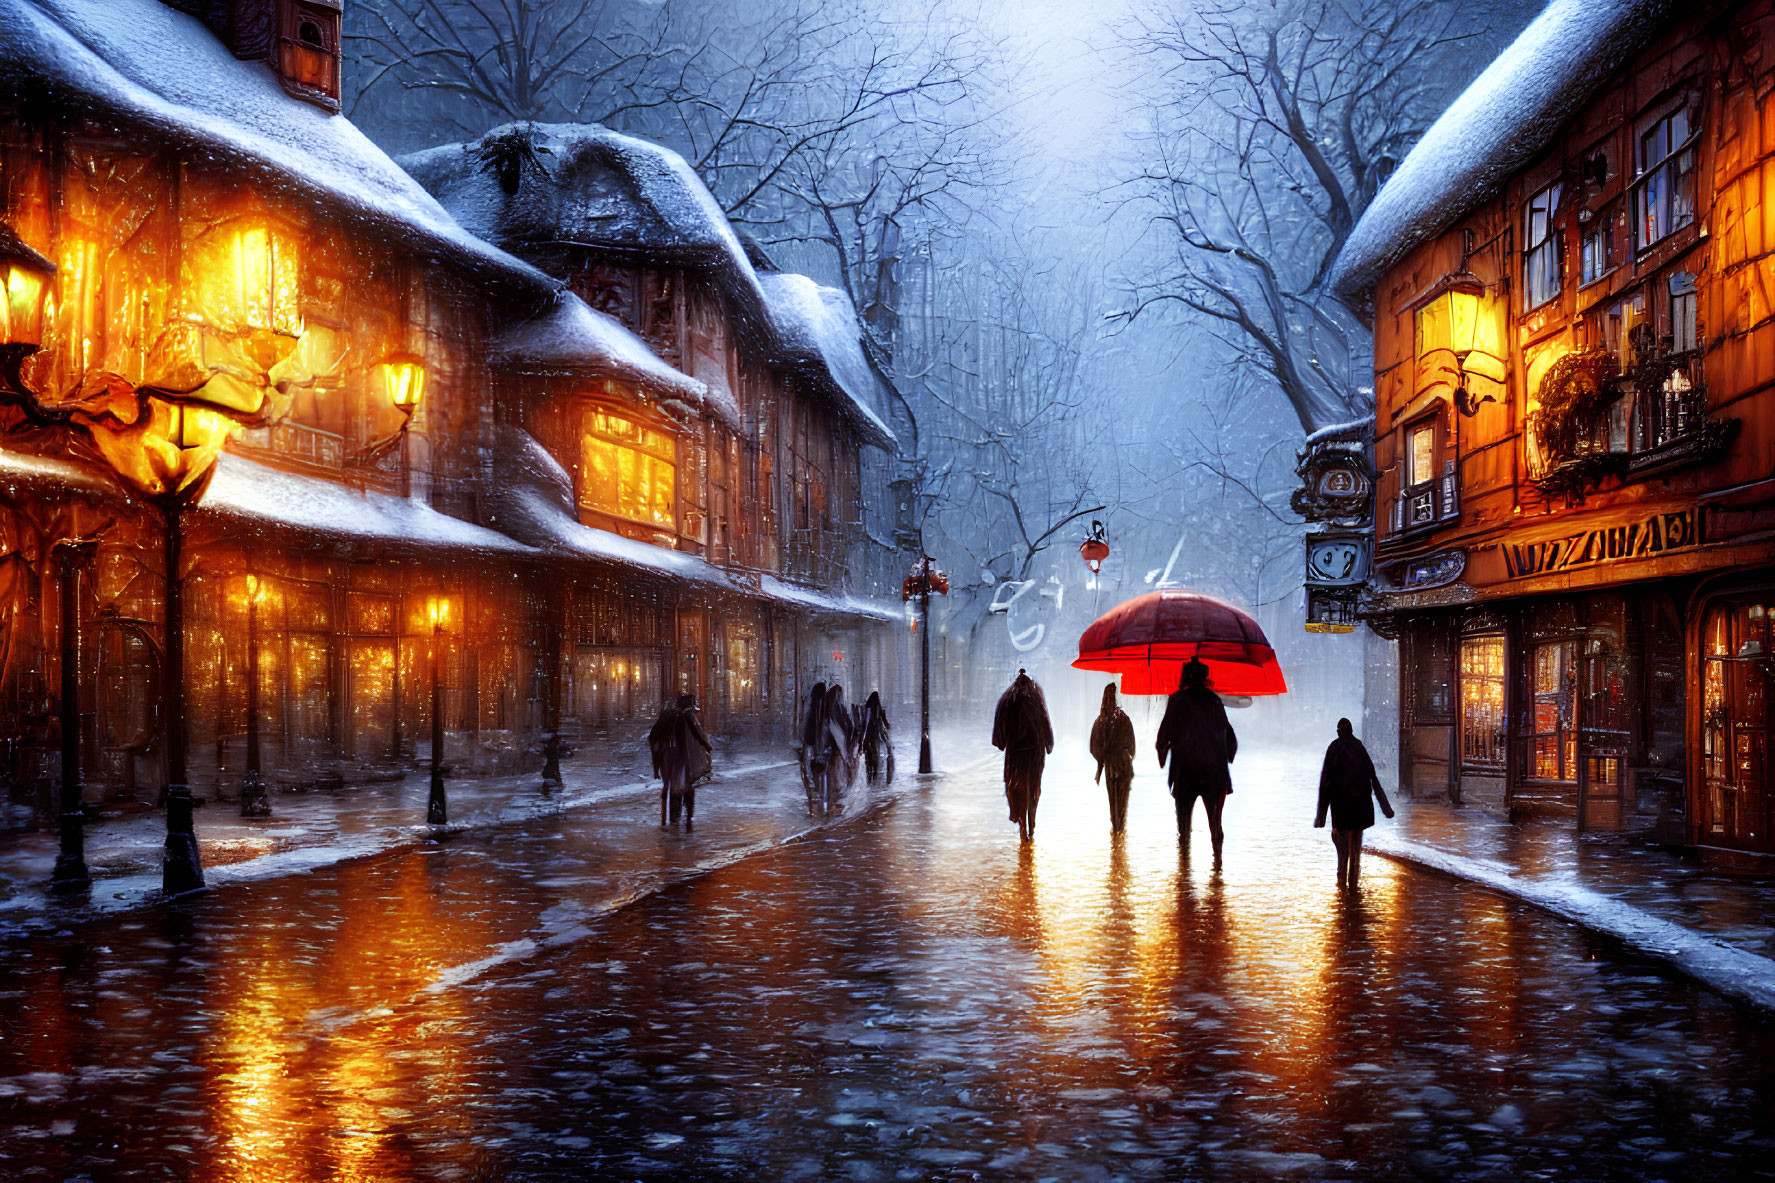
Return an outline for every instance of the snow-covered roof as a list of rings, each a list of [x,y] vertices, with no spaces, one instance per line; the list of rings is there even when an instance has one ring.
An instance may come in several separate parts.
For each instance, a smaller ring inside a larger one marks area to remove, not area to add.
[[[490,268],[535,288],[559,286],[541,272],[466,232],[440,205],[346,119],[287,95],[266,63],[238,60],[200,21],[157,0],[0,0],[0,88],[35,97],[50,93],[175,142],[192,145],[263,168],[295,192],[464,262]]]
[[[508,535],[440,513],[424,502],[376,491],[361,491],[327,479],[287,472],[226,452],[218,460],[215,475],[199,506],[201,511],[310,532],[321,536],[525,554],[530,549]]]
[[[761,580],[762,591],[770,598],[827,613],[864,617],[896,622],[903,620],[903,608],[885,601],[863,598],[848,593],[836,594],[783,581],[767,573]]]
[[[837,289],[823,286],[803,275],[767,271],[759,275],[772,328],[782,347],[787,361],[824,366],[867,437],[882,447],[892,447],[896,439],[886,422],[886,391],[864,353],[860,324],[848,295]]]
[[[1649,42],[1675,7],[1673,0],[1552,0],[1538,18],[1464,91],[1423,136],[1378,193],[1350,235],[1333,269],[1332,290],[1345,299],[1358,297],[1378,281],[1382,273],[1428,237],[1437,234],[1493,196],[1505,180],[1528,163],[1615,69]]]
[[[691,257],[715,265],[742,289],[758,295],[757,274],[720,206],[691,166],[670,148],[610,130],[600,124],[504,124],[472,142],[444,145],[401,157],[399,162],[472,232],[516,253],[563,244],[598,246],[618,251],[644,251],[652,258]],[[518,170],[518,192],[509,195],[482,156],[491,143],[520,136],[527,138],[537,155]]]
[[[536,316],[507,330],[493,342],[492,361],[524,370],[620,376],[697,404],[704,398],[705,384],[680,372],[653,353],[647,343],[614,318],[596,311],[572,292],[560,292],[554,302]]]

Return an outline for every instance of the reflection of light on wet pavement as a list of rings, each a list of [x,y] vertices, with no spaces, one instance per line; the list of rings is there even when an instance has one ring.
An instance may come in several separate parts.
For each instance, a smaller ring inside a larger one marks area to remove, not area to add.
[[[211,895],[155,918],[93,922],[72,939],[20,942],[0,967],[0,1164],[39,1157],[60,1174],[114,1175],[114,1164],[191,1179],[626,1178],[1153,1178],[1741,1175],[1768,1153],[1775,1037],[1726,1005],[1591,945],[1581,934],[1468,887],[1369,859],[1358,892],[1338,892],[1327,832],[1311,829],[1313,767],[1248,751],[1236,766],[1225,858],[1216,866],[1200,817],[1187,858],[1179,851],[1169,797],[1145,750],[1123,838],[1110,838],[1106,794],[1064,744],[1048,771],[1035,844],[1020,848],[991,764],[911,790],[891,809],[696,878],[609,915],[605,905],[717,852],[619,813],[572,815]],[[766,799],[732,792],[708,813],[757,842]],[[791,802],[801,791],[790,776],[774,790]]]

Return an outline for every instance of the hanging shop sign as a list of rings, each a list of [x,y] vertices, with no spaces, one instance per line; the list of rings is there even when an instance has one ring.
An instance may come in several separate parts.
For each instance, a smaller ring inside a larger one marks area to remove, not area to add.
[[[1367,582],[1370,572],[1368,535],[1361,532],[1325,532],[1307,535],[1305,539],[1306,567],[1306,583],[1314,587],[1355,587]]]
[[[1508,578],[1524,578],[1585,568],[1605,562],[1649,558],[1698,546],[1695,508],[1689,507],[1674,511],[1650,513],[1624,523],[1581,530],[1565,536],[1533,543],[1504,543],[1501,548]]]
[[[1357,603],[1355,590],[1333,590],[1309,587],[1307,591],[1307,605],[1305,631],[1320,633],[1347,634],[1355,631],[1357,624]]]

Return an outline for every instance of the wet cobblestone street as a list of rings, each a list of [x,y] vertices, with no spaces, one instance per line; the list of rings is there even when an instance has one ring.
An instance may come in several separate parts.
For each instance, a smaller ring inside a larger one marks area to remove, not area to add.
[[[1216,866],[1202,826],[1184,854],[1157,776],[1136,779],[1126,837],[1110,840],[1102,791],[1063,746],[1048,776],[1036,844],[1020,850],[990,762],[923,785],[904,780],[890,805],[607,911],[624,867],[719,831],[724,809],[712,794],[692,839],[598,813],[566,814],[277,880],[231,886],[177,907],[104,918],[9,945],[0,978],[0,1176],[23,1178],[368,1179],[1744,1178],[1775,1172],[1775,1031],[1764,1021],[1577,929],[1467,885],[1370,857],[1358,892],[1339,894],[1326,833],[1310,829],[1311,787],[1290,761],[1252,751],[1236,765],[1225,858]],[[792,802],[801,789],[786,775],[771,791]]]

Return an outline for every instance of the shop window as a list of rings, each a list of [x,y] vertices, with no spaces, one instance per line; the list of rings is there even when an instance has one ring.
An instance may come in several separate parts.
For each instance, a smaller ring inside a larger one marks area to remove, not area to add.
[[[1502,770],[1505,759],[1506,728],[1505,707],[1505,638],[1501,635],[1491,634],[1463,637],[1460,651],[1460,721],[1461,763],[1467,767]]]
[[[1527,673],[1530,684],[1528,728],[1526,737],[1529,748],[1528,777],[1548,781],[1572,781],[1576,779],[1575,678],[1576,642],[1568,640],[1537,645],[1533,648]]]
[[[1770,629],[1775,617],[1775,603],[1757,601],[1720,603],[1709,608],[1703,621],[1702,724],[1704,786],[1697,820],[1705,843],[1761,851],[1775,850],[1770,831],[1770,809],[1775,797],[1770,788],[1767,758],[1769,743],[1769,680],[1775,668]]]
[[[1695,174],[1697,130],[1686,102],[1681,106],[1656,116],[1641,125],[1637,141],[1638,178],[1634,194],[1637,248],[1643,250],[1695,221]]]
[[[1530,197],[1526,211],[1523,265],[1525,308],[1533,309],[1551,300],[1559,294],[1561,286],[1559,246],[1556,224],[1562,187],[1556,183]]]
[[[579,500],[582,508],[670,530],[674,527],[677,450],[674,436],[603,408],[589,411],[583,441],[583,462]]]

